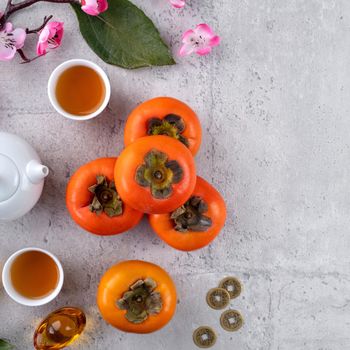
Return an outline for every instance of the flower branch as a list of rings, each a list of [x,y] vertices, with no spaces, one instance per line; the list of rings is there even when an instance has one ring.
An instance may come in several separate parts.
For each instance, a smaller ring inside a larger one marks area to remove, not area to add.
[[[108,5],[107,0],[24,0],[13,5],[12,0],[8,0],[6,8],[3,14],[0,12],[0,60],[5,61],[12,60],[17,52],[24,62],[21,63],[28,63],[46,54],[49,50],[54,49],[60,46],[64,31],[64,27],[62,22],[50,21],[53,17],[52,15],[44,18],[43,24],[37,28],[32,30],[19,28],[14,29],[12,24],[6,20],[14,13],[30,6],[38,2],[42,2],[79,4],[84,12],[95,17],[108,9]],[[35,34],[39,35],[37,46],[37,56],[31,59],[26,56],[23,50],[24,43],[28,34]]]
[[[8,2],[5,10],[2,17],[0,19],[0,29],[3,29],[4,26],[9,17],[14,13],[18,11],[28,7],[38,2],[43,2],[60,3],[79,3],[79,1],[77,0],[25,0],[21,2],[16,4],[12,4],[12,0],[8,0]]]
[[[17,52],[19,54],[23,61],[20,63],[28,63],[32,61],[31,59],[27,58],[22,49],[18,49]]]
[[[53,16],[51,15],[44,18],[43,24],[37,28],[31,30],[27,28],[25,31],[25,35],[32,34],[39,34],[39,40],[37,46],[37,55],[33,58],[29,59],[25,54],[22,48],[18,48],[17,52],[23,60],[21,63],[27,63],[31,62],[35,60],[46,53],[47,48],[51,43],[51,48],[55,48],[59,46],[61,39],[63,35],[63,23],[57,22],[53,22],[49,23]],[[57,26],[60,26],[61,31],[60,35],[57,34]],[[51,31],[51,38],[50,35],[50,29]]]
[[[35,29],[31,30],[30,31],[27,27],[26,32],[26,34],[36,34],[42,30],[43,30],[46,25],[53,17],[51,14],[50,16],[46,17],[45,15],[44,19],[43,24],[39,27]]]

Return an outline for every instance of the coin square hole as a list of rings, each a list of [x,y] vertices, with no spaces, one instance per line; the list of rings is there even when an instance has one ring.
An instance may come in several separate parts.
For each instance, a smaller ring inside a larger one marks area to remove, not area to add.
[[[216,295],[215,298],[216,301],[220,302],[221,301],[221,297],[218,295]]]
[[[235,286],[229,285],[227,288],[227,289],[229,292],[233,292],[235,288],[233,287]]]
[[[206,334],[202,334],[201,337],[202,341],[205,341],[209,339],[208,335]]]
[[[230,317],[228,320],[229,324],[231,325],[236,323],[236,318],[234,317]]]

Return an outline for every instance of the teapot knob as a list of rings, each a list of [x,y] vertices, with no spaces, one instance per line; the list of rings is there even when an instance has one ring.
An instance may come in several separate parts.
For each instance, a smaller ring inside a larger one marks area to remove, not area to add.
[[[49,174],[49,170],[47,166],[41,164],[36,160],[32,160],[27,164],[26,169],[26,174],[31,182],[34,184],[38,184],[39,183]]]

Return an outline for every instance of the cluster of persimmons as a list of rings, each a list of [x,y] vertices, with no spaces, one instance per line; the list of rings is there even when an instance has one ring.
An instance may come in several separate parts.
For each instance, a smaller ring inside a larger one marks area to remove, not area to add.
[[[208,245],[217,235],[223,227],[226,217],[225,202],[215,188],[202,178],[196,175],[194,157],[199,149],[202,138],[201,125],[195,112],[186,104],[176,99],[167,97],[158,97],[142,103],[132,111],[127,120],[124,132],[125,148],[117,158],[99,158],[80,167],[71,178],[67,186],[66,201],[68,210],[76,223],[87,231],[99,235],[115,235],[129,230],[138,224],[144,214],[148,214],[149,222],[155,233],[168,244],[177,249],[187,251],[198,249]]]

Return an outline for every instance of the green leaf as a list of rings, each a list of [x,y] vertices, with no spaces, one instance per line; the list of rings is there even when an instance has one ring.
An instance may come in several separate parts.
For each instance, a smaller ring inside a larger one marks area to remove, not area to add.
[[[88,15],[81,10],[80,6],[76,4],[72,5],[78,18],[81,33],[88,44],[97,55],[106,62],[111,64],[130,69],[151,66],[158,66],[176,64],[166,44],[161,39],[159,32],[150,19],[137,7],[127,0],[111,0],[107,11],[97,16],[92,16]]]
[[[4,339],[0,339],[0,350],[9,350],[14,349],[13,345],[12,345],[5,340]]]

